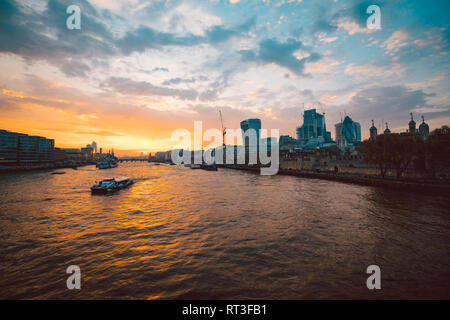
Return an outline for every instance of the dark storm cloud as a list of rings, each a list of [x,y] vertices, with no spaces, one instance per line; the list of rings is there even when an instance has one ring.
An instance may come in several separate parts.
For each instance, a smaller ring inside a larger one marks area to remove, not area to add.
[[[407,113],[417,108],[428,106],[427,97],[434,96],[434,94],[427,94],[420,90],[412,90],[402,86],[385,87],[376,86],[359,91],[355,96],[353,96],[349,104],[349,109],[356,113],[360,112],[369,116],[390,115]]]
[[[372,5],[377,5],[382,11],[383,15],[382,16],[384,22],[389,14],[389,8],[388,10],[389,2],[381,0],[375,1],[365,1],[355,0],[350,2],[348,8],[340,10],[333,16],[333,20],[337,20],[340,18],[349,18],[349,20],[357,23],[361,27],[366,27],[367,22],[367,18],[371,15],[367,13],[367,8]]]
[[[173,33],[161,32],[153,29],[147,26],[141,26],[135,30],[129,32],[122,38],[116,42],[122,53],[127,54],[134,52],[142,52],[149,48],[160,49],[165,46],[193,46],[206,43],[211,44],[217,44],[226,41],[235,36],[240,36],[251,29],[255,25],[256,19],[252,18],[241,25],[234,29],[227,29],[220,26],[215,26],[205,31],[205,35],[201,36],[190,34],[182,36],[179,36]]]
[[[66,29],[67,8],[74,1],[64,0],[49,0],[47,6],[43,12],[38,12],[30,8],[23,10],[15,0],[2,0],[0,4],[0,52],[7,52],[19,55],[28,60],[45,60],[61,69],[67,75],[84,77],[94,66],[90,65],[94,57],[99,61],[122,53],[129,54],[136,51],[141,52],[149,48],[160,49],[166,46],[192,46],[205,43],[214,44],[226,41],[235,36],[242,36],[255,25],[255,18],[251,19],[236,28],[228,28],[217,26],[207,29],[204,36],[189,34],[182,36],[173,33],[161,32],[148,27],[142,26],[128,32],[121,38],[116,38],[109,27],[121,19],[107,10],[96,10],[87,0],[80,0],[75,3],[81,8],[81,30],[70,30]]]
[[[345,19],[351,22],[355,22],[359,27],[365,27],[367,19],[369,16],[366,11],[370,5],[378,5],[382,10],[382,21],[389,20],[389,14],[391,11],[387,8],[392,5],[387,1],[383,0],[371,1],[351,0],[346,2],[344,8],[338,10],[333,12],[330,9],[335,6],[333,1],[329,0],[315,2],[311,13],[313,21],[311,28],[311,32],[314,34],[323,33],[329,34],[338,31],[338,23],[340,19]]]
[[[437,119],[443,117],[449,117],[450,115],[450,105],[446,106],[445,105],[446,110],[433,112],[427,112],[423,113],[425,120],[430,119]]]
[[[294,39],[289,39],[285,42],[280,42],[275,39],[268,39],[260,42],[259,45],[258,50],[254,51],[250,50],[243,50],[239,51],[243,60],[252,62],[251,61],[263,63],[274,63],[286,68],[294,73],[298,75],[304,75],[305,62],[315,62],[321,59],[320,55],[316,53],[312,53],[307,57],[298,60],[294,55],[294,52],[301,48],[304,48],[302,42]]]
[[[311,13],[313,21],[311,29],[313,34],[324,32],[325,33],[329,33],[333,32],[337,30],[337,26],[334,20],[329,12],[329,8],[331,7],[331,3],[322,3],[316,2],[313,7]]]
[[[362,125],[369,124],[371,119],[375,119],[377,124],[383,119],[394,126],[401,126],[408,122],[410,112],[423,114],[428,118],[436,118],[450,114],[450,106],[445,106],[437,107],[430,104],[427,100],[436,95],[433,93],[428,94],[421,90],[412,90],[403,86],[394,86],[388,87],[375,86],[358,91],[347,104],[331,107],[341,110],[346,110],[355,121],[361,122]]]
[[[5,0],[0,3],[0,11],[2,15],[0,22],[0,52],[7,52],[19,55],[28,60],[45,60],[61,69],[61,71],[70,76],[85,76],[90,67],[85,59],[96,57],[102,58],[115,52],[111,44],[112,38],[105,26],[100,22],[101,17],[91,5],[86,1],[81,0],[76,4],[80,6],[82,13],[82,30],[67,30],[66,25],[67,16],[66,11],[69,1],[60,1],[50,0],[42,14],[31,9],[20,11],[17,2],[10,0]]]

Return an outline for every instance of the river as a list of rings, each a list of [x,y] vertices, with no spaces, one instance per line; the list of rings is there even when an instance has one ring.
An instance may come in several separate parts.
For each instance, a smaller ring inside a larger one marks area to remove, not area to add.
[[[64,175],[53,175],[48,171],[1,175],[0,191],[0,298],[7,299],[233,299],[339,299],[450,298],[450,201],[448,197],[395,191],[323,180],[284,176],[263,176],[253,173],[222,168],[215,172],[189,169],[183,166],[155,165],[145,162],[121,163],[114,169],[98,170],[92,166],[64,170]],[[91,196],[89,188],[96,180],[127,175],[137,180],[133,186],[108,196]],[[381,290],[368,290],[366,269],[370,264],[381,267]],[[81,269],[81,290],[68,290],[66,269],[69,265],[78,265]]]

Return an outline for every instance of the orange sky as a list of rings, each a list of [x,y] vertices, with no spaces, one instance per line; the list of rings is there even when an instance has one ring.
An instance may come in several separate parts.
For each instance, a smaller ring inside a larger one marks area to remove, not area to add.
[[[360,19],[367,16],[365,10],[355,17],[345,1],[333,1],[328,15],[313,16],[315,2],[293,1],[266,2],[256,6],[250,1],[219,2],[215,1],[113,1],[93,0],[81,1],[81,29],[66,28],[65,1],[55,0],[48,6],[45,1],[17,1],[5,3],[3,19],[0,23],[3,38],[0,46],[0,129],[47,137],[55,140],[56,147],[83,147],[95,141],[104,150],[114,149],[117,153],[132,155],[173,149],[177,143],[170,139],[175,129],[193,130],[194,121],[202,121],[204,130],[211,128],[221,129],[219,109],[227,129],[238,129],[241,120],[260,117],[263,129],[279,129],[279,134],[295,136],[296,127],[302,124],[303,110],[315,108],[320,113],[326,112],[326,125],[333,138],[335,125],[347,114],[361,124],[362,138],[367,138],[372,118],[381,133],[387,121],[392,132],[405,132],[409,119],[409,113],[413,112],[417,124],[423,114],[431,130],[450,123],[450,109],[448,60],[448,24],[443,10],[436,5],[426,9],[433,10],[433,23],[418,23],[410,13],[393,7],[384,11],[385,21],[403,19],[401,24],[386,24],[379,30],[367,29]],[[317,26],[332,25],[328,30],[317,30]]]

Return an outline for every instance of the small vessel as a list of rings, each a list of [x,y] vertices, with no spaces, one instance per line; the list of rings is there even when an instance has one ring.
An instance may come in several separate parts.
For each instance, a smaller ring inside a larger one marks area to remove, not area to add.
[[[202,166],[199,164],[191,164],[191,169],[201,169]]]
[[[65,172],[61,171],[55,171],[50,174],[55,175],[65,174]]]
[[[134,182],[133,180],[128,177],[125,177],[121,178],[117,178],[105,179],[97,183],[91,187],[91,194],[105,194],[115,192],[119,190],[127,187],[133,184]]]

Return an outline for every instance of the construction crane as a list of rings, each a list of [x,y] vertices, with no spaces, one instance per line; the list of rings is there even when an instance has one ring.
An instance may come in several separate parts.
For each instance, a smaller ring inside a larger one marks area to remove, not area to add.
[[[219,112],[221,123],[222,130],[223,142],[223,148],[224,150],[226,145],[225,142],[226,129],[223,124],[223,120],[221,110],[219,110]]]

